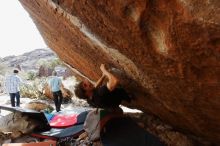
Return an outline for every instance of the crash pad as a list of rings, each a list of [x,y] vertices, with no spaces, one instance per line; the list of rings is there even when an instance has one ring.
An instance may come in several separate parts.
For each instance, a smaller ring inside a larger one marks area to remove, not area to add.
[[[78,114],[77,119],[77,123],[75,124],[83,124],[84,123],[87,116],[90,111],[89,109],[88,111],[84,111]]]
[[[61,128],[68,127],[77,123],[77,114],[71,114],[67,115],[57,114],[59,115],[55,115],[50,121],[50,126],[54,128]]]
[[[146,131],[138,125],[132,119],[127,117],[122,117],[124,118],[115,118],[107,122],[105,126],[104,131],[101,132],[101,141],[103,145],[104,146],[166,146],[158,138]]]
[[[83,111],[85,112],[77,113],[72,112],[61,113],[54,115],[50,121],[50,126],[54,128],[64,128],[69,127],[73,125],[85,123],[84,122],[88,113],[88,111]]]
[[[45,131],[50,129],[51,128],[46,117],[45,117],[44,113],[33,110],[23,108],[19,107],[15,107],[5,106],[1,105],[0,108],[0,110],[4,110],[14,112],[18,112],[22,113],[22,114],[27,116],[39,122],[40,124],[34,129],[37,129],[41,131]]]
[[[47,141],[45,142],[30,143],[12,143],[4,144],[1,146],[56,146],[56,141]]]
[[[45,117],[47,118],[48,122],[50,122],[54,116],[54,114],[50,113],[48,113],[44,112]]]
[[[71,136],[73,137],[78,135],[79,134],[84,131],[83,126],[84,122],[89,111],[77,111],[77,115],[78,114],[76,118],[75,124],[67,127],[57,128],[51,128],[50,130],[44,131],[35,131],[34,133],[30,134],[35,137],[48,139],[55,140]],[[75,113],[75,112],[71,110],[72,111],[67,111],[65,112],[63,111],[58,114],[65,115],[74,115]],[[80,112],[82,113],[79,113]]]
[[[31,134],[32,136],[40,138],[50,139],[55,140],[67,137],[71,137],[69,136],[73,137],[77,136],[82,132],[84,131],[83,126],[83,124],[79,124],[81,125],[75,125],[67,128],[61,129],[55,128],[51,128],[50,130],[42,132],[36,132]]]

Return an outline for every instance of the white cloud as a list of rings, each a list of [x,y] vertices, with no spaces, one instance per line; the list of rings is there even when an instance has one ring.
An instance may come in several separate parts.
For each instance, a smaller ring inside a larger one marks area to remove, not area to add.
[[[32,21],[28,14],[17,0],[2,0],[0,6],[0,57],[4,57],[10,55],[16,55],[33,50],[39,48],[45,48],[46,46],[35,25]]]

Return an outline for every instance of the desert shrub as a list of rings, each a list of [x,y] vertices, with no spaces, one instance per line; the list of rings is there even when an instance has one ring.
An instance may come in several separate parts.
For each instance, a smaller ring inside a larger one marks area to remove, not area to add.
[[[49,67],[54,68],[59,65],[62,65],[63,64],[61,60],[57,58],[53,60],[52,60],[49,65]]]
[[[43,89],[45,86],[47,82],[47,79],[45,78],[34,78],[36,79],[32,81],[27,84],[23,84],[20,89],[21,96],[24,97],[32,98],[43,99],[47,99],[47,98],[43,93]]]
[[[36,73],[32,71],[31,71],[27,73],[27,80],[34,80],[36,77]]]
[[[54,58],[56,59],[47,60],[41,59],[37,62],[37,66],[41,66],[53,69],[57,66],[59,65],[63,65],[62,61],[58,58]]]

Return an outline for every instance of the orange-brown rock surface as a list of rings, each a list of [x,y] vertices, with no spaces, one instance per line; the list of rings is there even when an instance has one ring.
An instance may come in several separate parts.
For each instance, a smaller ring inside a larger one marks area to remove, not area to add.
[[[121,70],[122,74],[129,82],[123,82],[124,86],[136,95],[136,100],[128,107],[135,107],[145,112],[149,112],[154,114],[180,131],[197,136],[215,143],[220,143],[220,38],[220,0],[108,0],[41,0],[37,1],[29,0],[19,0],[24,7],[30,14],[47,44],[51,48],[57,53],[62,60],[92,80],[96,80],[100,75],[99,65],[102,63]]]

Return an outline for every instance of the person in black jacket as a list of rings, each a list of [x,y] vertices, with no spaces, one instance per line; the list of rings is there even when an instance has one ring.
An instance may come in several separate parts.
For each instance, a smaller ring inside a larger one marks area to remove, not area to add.
[[[130,102],[130,98],[124,89],[118,87],[119,81],[120,80],[107,70],[104,64],[101,64],[100,68],[102,72],[102,75],[100,79],[94,84],[93,84],[88,80],[87,79],[82,81],[78,84],[75,87],[75,94],[78,98],[82,99],[86,99],[89,104],[94,107],[99,108],[118,108],[122,101],[123,100]],[[107,78],[107,83],[103,85],[102,84],[105,78]]]

